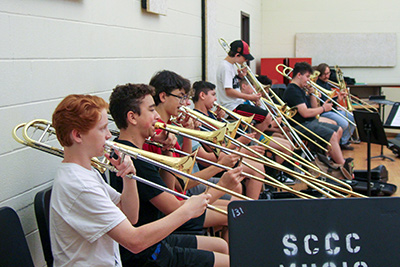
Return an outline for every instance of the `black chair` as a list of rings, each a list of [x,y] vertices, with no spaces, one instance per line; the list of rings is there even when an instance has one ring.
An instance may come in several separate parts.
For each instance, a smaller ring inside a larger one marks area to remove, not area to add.
[[[52,186],[37,193],[34,200],[34,206],[37,224],[38,226],[44,257],[48,267],[53,266],[53,257],[51,249],[50,237],[49,226],[49,215],[50,201]]]
[[[21,224],[20,220],[16,212],[12,208],[8,207],[1,207],[0,212],[0,266],[5,267],[34,266],[32,258],[29,249]]]

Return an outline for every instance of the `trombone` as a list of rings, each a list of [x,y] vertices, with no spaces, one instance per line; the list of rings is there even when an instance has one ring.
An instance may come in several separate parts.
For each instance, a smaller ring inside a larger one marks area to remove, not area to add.
[[[310,187],[313,188],[322,194],[330,198],[335,198],[330,192],[339,196],[340,197],[344,197],[343,195],[331,189],[334,187],[338,190],[345,192],[351,195],[362,197],[362,195],[352,191],[353,190],[344,189],[328,183],[318,180],[314,177],[311,177],[304,174],[298,173],[289,169],[284,166],[279,164],[249,148],[245,148],[261,158],[258,158],[242,153],[238,151],[227,148],[202,139],[197,137],[191,136],[190,134],[186,133],[187,129],[181,127],[169,125],[167,126],[166,124],[157,122],[154,127],[171,132],[175,134],[195,140],[209,146],[214,146],[219,148],[223,151],[229,153],[233,153],[245,158],[258,162],[289,174],[303,182]],[[269,175],[264,174],[265,178],[269,178]],[[314,183],[318,184],[317,187]],[[314,181],[310,182],[309,180]],[[322,187],[323,189],[319,188]]]
[[[343,188],[337,187],[332,187],[333,189],[338,191],[342,191],[346,193],[352,194],[352,188],[346,183],[328,174],[321,171],[318,167],[307,161],[295,153],[289,150],[277,142],[276,143],[294,155],[301,160],[303,165],[311,169],[315,172],[327,178],[332,180],[341,185],[348,188],[350,190],[340,190]],[[311,180],[317,183],[321,183],[329,187],[332,185],[320,181],[316,181],[316,177],[310,173],[295,164],[296,159],[295,159],[272,147],[263,143],[256,139],[248,138],[250,137],[245,136],[245,133],[238,133],[244,136],[260,145],[261,145],[269,149],[274,153],[280,156],[285,160],[297,168],[301,171],[310,176],[306,178]],[[224,123],[215,120],[203,114],[190,109],[186,107],[182,107],[183,110],[193,118],[206,125],[213,130],[217,130],[211,125],[218,125],[222,127],[224,126]],[[356,194],[357,196],[361,196],[360,194]],[[229,112],[235,113],[231,111],[227,110]]]
[[[19,143],[60,157],[64,157],[64,152],[62,148],[56,148],[44,142],[49,140],[51,136],[55,134],[55,130],[54,129],[49,121],[37,119],[27,123],[22,123],[18,125],[13,129],[12,134],[13,138]],[[251,200],[251,199],[235,192],[188,174],[181,170],[177,170],[167,165],[167,162],[163,163],[160,163],[152,159],[142,155],[143,150],[138,149],[134,149],[130,147],[125,148],[121,147],[121,144],[116,144],[111,141],[106,141],[105,148],[110,151],[112,149],[120,151],[124,155],[128,155],[155,165],[168,171],[174,172],[187,178],[195,180],[198,182],[217,189],[237,197],[244,200]],[[168,193],[187,199],[188,197],[175,191],[151,182],[147,180],[131,174],[129,177]],[[92,158],[92,165],[101,172],[104,172],[106,169],[117,173],[117,169],[104,160],[107,158],[100,160],[97,158]],[[227,215],[227,212],[209,204],[208,208]],[[40,137],[35,141],[33,136],[38,130],[42,131]],[[186,158],[194,159],[195,158],[192,154]],[[22,139],[18,134],[19,129],[21,130]],[[161,155],[155,154],[157,159]],[[170,164],[174,165],[175,161]]]
[[[351,94],[348,87],[346,87],[346,84],[344,80],[343,73],[339,67],[335,65],[335,67],[338,83],[336,83],[330,80],[328,80],[328,84],[329,84],[333,87],[342,91],[343,89],[347,93],[346,100],[346,104],[347,108],[349,111],[353,111],[354,109],[352,105],[352,103],[361,103],[363,108],[370,112],[378,112],[377,108],[371,105],[359,98]]]
[[[331,97],[337,92],[333,91],[330,91],[323,88],[314,82],[310,80],[307,83],[326,97],[335,104],[339,106],[342,106],[337,102]],[[278,64],[276,67],[276,71],[282,75],[286,78],[290,80],[292,79],[289,75],[293,70],[292,68],[287,66],[283,64]],[[345,119],[351,124],[356,127],[356,124],[354,123],[342,114],[335,109],[333,107],[332,110],[333,111]],[[319,100],[319,101],[324,102],[317,94],[313,93],[311,94]],[[344,112],[351,114],[348,110],[344,108]],[[283,67],[282,71],[278,68]]]
[[[301,149],[305,155],[310,161],[314,159],[312,154],[304,144],[296,133],[295,133],[290,125],[282,114],[278,108],[275,108],[276,111],[290,130],[290,134],[295,142],[298,146],[297,147]],[[251,70],[245,62],[243,65],[247,71],[247,76],[244,77],[253,90],[255,92],[262,91],[269,99],[273,103],[272,99],[270,97],[264,89],[263,87],[254,75]],[[288,140],[293,147],[296,147],[292,141],[277,121],[274,115],[266,104],[261,101],[265,109],[269,111],[274,121],[278,126],[287,140]],[[219,38],[219,43],[228,55],[230,51],[230,47],[227,42],[223,38]],[[270,91],[278,101],[280,101],[281,105],[284,105],[277,95],[271,89]],[[257,85],[259,90],[255,89],[252,84],[249,80],[249,78],[252,80],[254,85]],[[240,70],[240,66],[236,63],[236,67]]]

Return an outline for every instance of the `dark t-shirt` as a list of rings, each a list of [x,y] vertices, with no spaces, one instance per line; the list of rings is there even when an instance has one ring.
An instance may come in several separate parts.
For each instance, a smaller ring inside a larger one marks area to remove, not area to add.
[[[306,92],[297,85],[293,83],[290,83],[285,91],[283,95],[283,101],[287,103],[289,107],[294,107],[300,104],[306,103],[307,108],[311,108],[310,98],[306,94]],[[306,121],[310,121],[315,119],[315,117],[305,118],[300,115],[298,111],[293,118],[293,119],[300,123],[304,123]]]
[[[137,227],[157,220],[164,216],[163,213],[150,203],[150,200],[155,197],[162,193],[163,191],[144,184],[139,182],[138,181],[137,186],[139,196],[140,204],[139,215],[139,219],[135,227]],[[132,160],[136,170],[136,175],[140,177],[165,187],[167,187],[160,175],[158,168],[146,162],[132,158]],[[123,185],[122,178],[115,175],[115,173],[110,173],[110,183],[117,191],[122,192]],[[114,141],[119,143],[137,148],[134,144],[128,141],[115,139]]]

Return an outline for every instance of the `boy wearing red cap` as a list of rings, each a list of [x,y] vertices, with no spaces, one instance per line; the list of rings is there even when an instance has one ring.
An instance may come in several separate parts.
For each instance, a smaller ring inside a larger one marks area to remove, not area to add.
[[[220,64],[217,70],[217,83],[216,81],[217,89],[217,102],[230,110],[234,110],[238,105],[243,104],[245,100],[255,101],[259,101],[261,94],[245,94],[240,91],[240,80],[244,78],[247,74],[246,69],[242,69],[238,70],[235,64],[242,65],[245,61],[255,59],[250,53],[249,47],[247,43],[241,40],[236,40],[230,44],[230,51],[227,56]]]

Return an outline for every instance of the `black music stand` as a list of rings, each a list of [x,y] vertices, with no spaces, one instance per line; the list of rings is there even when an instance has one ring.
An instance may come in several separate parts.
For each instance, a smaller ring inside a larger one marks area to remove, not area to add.
[[[386,100],[386,96],[384,95],[380,95],[378,96],[370,96],[369,99],[371,101],[378,104],[379,106],[379,112],[381,115],[381,119],[383,123],[385,115],[385,105],[393,105],[395,102],[388,100]],[[383,144],[381,147],[381,152],[379,156],[375,156],[370,159],[372,159],[376,158],[389,159],[389,160],[394,161],[394,159],[384,155],[383,152]],[[385,125],[384,126],[385,128]]]
[[[353,113],[357,126],[359,134],[360,140],[367,143],[367,170],[368,174],[367,178],[367,195],[370,196],[371,194],[371,190],[370,186],[371,182],[371,143],[383,145],[388,146],[388,142],[384,130],[382,122],[380,118],[379,113],[359,110],[354,110]]]

